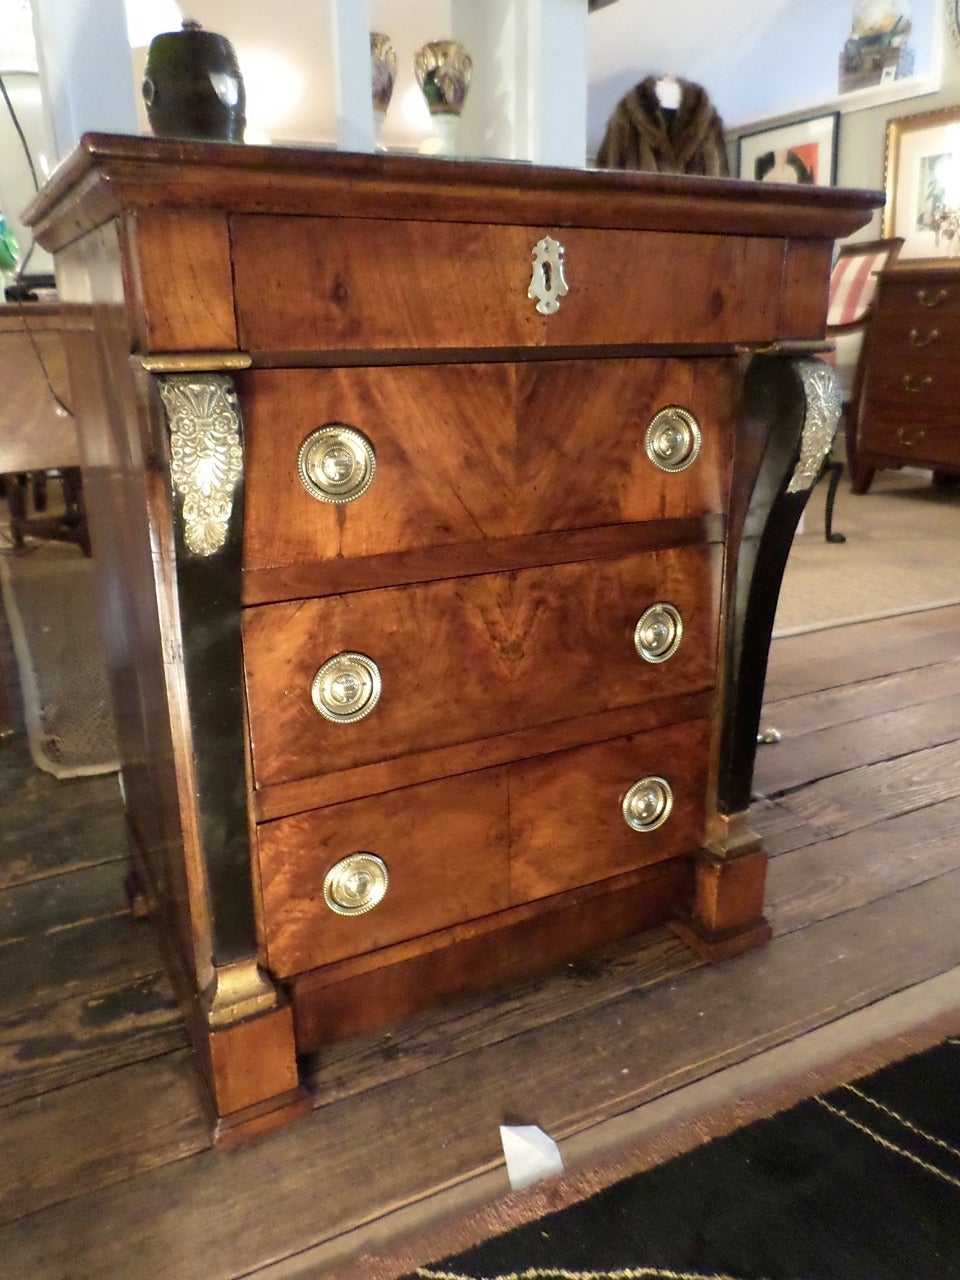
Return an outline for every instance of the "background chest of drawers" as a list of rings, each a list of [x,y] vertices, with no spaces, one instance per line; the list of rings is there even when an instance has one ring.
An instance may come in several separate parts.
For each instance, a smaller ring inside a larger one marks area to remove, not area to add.
[[[70,357],[105,604],[125,791],[143,873],[176,955],[181,987],[221,1132],[254,1132],[301,1109],[295,1055],[449,996],[528,974],[666,919],[715,958],[763,941],[764,852],[744,827],[772,607],[805,485],[784,496],[807,426],[801,382],[787,356],[822,337],[832,239],[864,223],[875,196],[826,190],[775,192],[728,182],[92,137],[63,169],[30,213],[76,311]]]
[[[960,262],[914,262],[899,261],[880,275],[864,379],[864,389],[853,448],[848,450],[854,492],[867,492],[876,469],[905,465],[931,468],[937,477],[960,476],[960,376],[955,355],[960,341]]]

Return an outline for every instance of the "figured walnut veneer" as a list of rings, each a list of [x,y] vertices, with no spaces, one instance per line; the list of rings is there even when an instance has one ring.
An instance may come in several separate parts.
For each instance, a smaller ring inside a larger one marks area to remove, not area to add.
[[[864,224],[877,195],[730,181],[90,135],[59,170],[28,216],[56,257],[63,296],[85,307],[68,345],[104,599],[127,804],[224,1143],[300,1114],[296,1054],[493,983],[514,981],[670,919],[706,954],[729,954],[763,940],[764,851],[741,827],[778,579],[806,494],[786,491],[805,427],[805,383],[791,359],[823,337],[832,241]],[[297,455],[309,434],[337,423],[363,435],[377,458],[372,483],[354,503],[323,503],[300,480]],[[341,652],[366,654],[380,669],[381,697],[365,720],[331,724],[310,700],[316,670]],[[700,450],[685,470],[662,470],[646,446],[650,421],[673,405],[696,423]],[[678,610],[684,633],[673,657],[648,663],[633,644],[637,619],[658,601]],[[536,247],[546,236],[562,244],[567,292],[549,315],[529,295]],[[636,782],[657,796],[669,784],[670,813],[649,831],[627,825],[623,803]],[[213,437],[242,443],[243,478],[234,484]],[[191,413],[164,380],[185,379]]]

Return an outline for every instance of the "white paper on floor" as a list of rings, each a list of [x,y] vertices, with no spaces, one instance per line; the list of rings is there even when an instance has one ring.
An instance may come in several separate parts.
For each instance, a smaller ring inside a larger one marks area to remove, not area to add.
[[[511,1189],[520,1190],[538,1181],[555,1175],[563,1171],[563,1164],[557,1144],[542,1130],[536,1126],[500,1126],[500,1133]]]

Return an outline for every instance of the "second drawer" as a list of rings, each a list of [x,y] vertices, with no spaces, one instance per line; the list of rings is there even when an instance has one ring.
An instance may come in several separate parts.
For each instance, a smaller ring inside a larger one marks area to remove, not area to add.
[[[652,699],[710,689],[715,679],[720,548],[700,544],[621,557],[256,607],[244,611],[243,638],[255,781],[262,787],[639,704]],[[638,638],[637,623],[646,615],[647,625]]]

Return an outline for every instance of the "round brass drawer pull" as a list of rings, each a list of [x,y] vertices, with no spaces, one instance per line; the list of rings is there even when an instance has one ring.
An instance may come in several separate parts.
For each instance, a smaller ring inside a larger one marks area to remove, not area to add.
[[[687,410],[677,406],[670,406],[658,411],[647,428],[645,446],[649,459],[660,469],[669,472],[683,471],[695,461],[699,453],[702,440],[701,430],[695,417]]]
[[[644,833],[653,831],[665,823],[672,810],[673,804],[673,793],[669,783],[663,777],[651,776],[637,781],[625,795],[622,805],[624,820],[633,830]]]
[[[388,888],[388,873],[386,864],[375,854],[368,852],[357,852],[342,859],[327,871],[323,884],[323,895],[327,906],[336,914],[350,916],[363,914],[373,909],[383,900]]]
[[[636,625],[634,633],[634,642],[638,655],[647,662],[655,664],[665,662],[675,654],[681,641],[683,632],[682,618],[676,607],[665,602],[658,602],[645,610]]]
[[[360,653],[346,652],[335,655],[322,665],[314,677],[311,688],[311,698],[318,712],[330,721],[343,724],[356,722],[370,714],[378,702],[381,691],[381,678],[378,666],[372,659]]]
[[[315,430],[303,441],[298,454],[298,475],[308,494],[321,501],[341,505],[357,500],[368,489],[373,479],[376,467],[376,456],[372,444],[363,433],[352,427],[339,423],[330,423]]]

